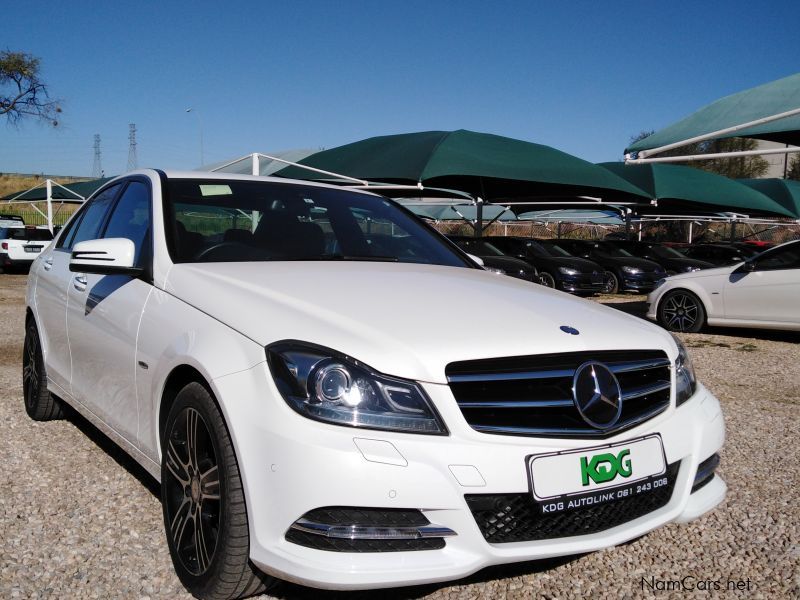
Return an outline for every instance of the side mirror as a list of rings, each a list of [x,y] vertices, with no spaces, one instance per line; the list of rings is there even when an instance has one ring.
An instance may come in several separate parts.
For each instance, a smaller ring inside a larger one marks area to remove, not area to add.
[[[756,271],[756,266],[755,262],[749,261],[745,261],[733,271],[738,274],[744,274]]]
[[[101,239],[89,240],[76,244],[72,251],[69,267],[69,271],[73,272],[108,275],[106,274],[116,274],[136,276],[142,274],[142,269],[134,267],[135,251],[135,245],[131,240],[124,238]]]
[[[468,257],[474,262],[479,265],[479,266],[484,267],[484,262],[480,257],[467,253]]]

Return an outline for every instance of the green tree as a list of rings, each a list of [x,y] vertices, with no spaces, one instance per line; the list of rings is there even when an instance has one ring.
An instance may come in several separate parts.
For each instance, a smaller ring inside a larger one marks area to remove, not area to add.
[[[768,172],[769,164],[761,155],[720,158],[696,161],[679,162],[675,163],[722,175],[731,178],[759,178]],[[734,137],[722,139],[697,142],[658,154],[659,157],[682,156],[700,154],[711,154],[753,150],[757,149],[758,143],[755,139]],[[654,131],[643,131],[631,138],[631,144],[651,135]]]
[[[21,120],[28,117],[39,118],[54,126],[59,124],[57,118],[61,110],[57,101],[49,97],[47,86],[40,77],[40,59],[27,53],[7,50],[0,52],[0,117],[5,116],[8,123],[16,124]]]

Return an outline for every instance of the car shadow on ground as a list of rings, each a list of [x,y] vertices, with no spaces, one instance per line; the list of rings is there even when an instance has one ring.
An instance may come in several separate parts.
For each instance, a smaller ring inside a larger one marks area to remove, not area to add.
[[[119,465],[125,469],[134,477],[156,498],[160,499],[160,485],[144,468],[77,411],[65,403],[65,418],[108,455]]]
[[[466,578],[432,584],[385,589],[356,591],[335,591],[321,590],[284,582],[269,592],[269,596],[283,600],[369,600],[380,596],[381,600],[414,600],[430,595],[441,589],[456,586],[485,583],[493,580],[517,577],[545,572],[578,559],[586,554],[580,554],[548,559],[487,567]]]

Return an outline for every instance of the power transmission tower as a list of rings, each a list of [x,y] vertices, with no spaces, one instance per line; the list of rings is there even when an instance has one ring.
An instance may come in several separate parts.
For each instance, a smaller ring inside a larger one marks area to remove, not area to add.
[[[138,167],[138,163],[136,145],[137,147],[136,136],[136,125],[132,123],[129,126],[129,151],[127,167],[127,171],[136,170]]]
[[[92,175],[93,177],[98,178],[102,177],[103,173],[101,165],[100,135],[95,133],[94,138],[94,159]]]

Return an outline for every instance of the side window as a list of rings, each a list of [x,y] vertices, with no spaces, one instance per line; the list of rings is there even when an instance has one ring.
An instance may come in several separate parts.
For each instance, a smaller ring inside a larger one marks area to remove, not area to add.
[[[132,240],[136,248],[135,265],[140,266],[140,260],[146,259],[148,253],[143,251],[149,242],[149,237],[151,218],[151,211],[150,192],[146,185],[135,180],[128,185],[114,208],[102,238],[126,238]]]
[[[795,243],[784,248],[778,249],[770,252],[755,261],[757,270],[771,270],[800,269],[800,243]]]
[[[75,222],[62,238],[63,242],[59,247],[70,250],[79,242],[87,240],[96,239],[99,235],[100,230],[113,201],[122,184],[117,184],[105,190],[88,202],[86,207],[78,217],[80,220]]]

